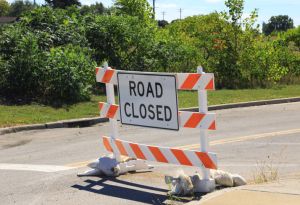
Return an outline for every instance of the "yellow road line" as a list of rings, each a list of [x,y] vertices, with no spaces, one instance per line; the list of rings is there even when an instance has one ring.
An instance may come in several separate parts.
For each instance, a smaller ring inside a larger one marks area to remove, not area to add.
[[[64,165],[64,166],[78,168],[88,166],[86,165],[93,161],[94,160],[87,160],[89,161],[84,161],[80,162],[72,163]]]
[[[245,136],[237,137],[230,138],[212,141],[210,142],[210,146],[212,146],[224,144],[240,142],[246,141],[253,140],[270,137],[275,137],[285,135],[300,133],[300,129],[294,129],[290,130],[287,130],[274,132],[258,134]],[[185,149],[192,149],[199,148],[200,146],[200,144],[192,144],[190,145],[180,146],[176,148]]]
[[[288,130],[273,132],[258,134],[245,136],[229,138],[226,139],[216,140],[210,142],[210,146],[212,146],[224,144],[233,143],[246,141],[259,139],[263,138],[280,136],[285,135],[300,133],[300,129],[291,129],[293,130]],[[64,166],[77,168],[84,167],[89,163],[93,161],[94,160],[90,160],[86,161],[67,164]],[[176,147],[176,148],[183,149],[196,149],[200,147],[200,144],[190,144],[192,145],[188,145]]]

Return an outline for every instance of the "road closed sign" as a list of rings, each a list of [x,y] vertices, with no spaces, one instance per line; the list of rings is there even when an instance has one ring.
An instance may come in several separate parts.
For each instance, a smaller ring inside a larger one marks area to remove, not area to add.
[[[141,126],[159,128],[175,130],[179,130],[178,113],[177,94],[176,79],[175,75],[133,73],[123,72],[118,72],[117,76],[118,80],[119,98],[120,116],[122,124],[138,125]]]

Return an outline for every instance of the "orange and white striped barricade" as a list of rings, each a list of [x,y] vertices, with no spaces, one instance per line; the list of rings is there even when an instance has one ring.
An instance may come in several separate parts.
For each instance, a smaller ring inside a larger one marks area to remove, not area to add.
[[[198,66],[197,73],[179,73],[173,74],[175,78],[175,83],[176,101],[177,102],[177,90],[198,90],[199,112],[194,112],[178,111],[177,105],[177,112],[172,114],[178,122],[178,127],[183,128],[195,128],[200,129],[200,140],[201,144],[200,151],[183,150],[172,148],[146,145],[125,141],[118,139],[117,120],[120,119],[122,123],[129,124],[147,126],[146,123],[138,124],[132,123],[128,121],[123,117],[124,113],[130,118],[132,113],[127,113],[126,108],[126,103],[122,102],[121,98],[128,97],[125,95],[132,95],[131,91],[140,92],[132,79],[136,78],[140,79],[139,83],[146,80],[149,86],[151,83],[150,75],[157,75],[157,73],[146,73],[150,76],[138,77],[136,75],[147,75],[141,72],[122,71],[111,69],[107,65],[103,68],[99,67],[96,68],[96,76],[97,82],[106,83],[107,98],[107,102],[99,102],[99,108],[100,116],[109,118],[112,133],[109,137],[103,136],[103,142],[105,147],[108,151],[113,152],[118,161],[122,155],[144,160],[181,165],[201,167],[203,174],[203,180],[201,180],[201,184],[199,192],[209,192],[215,187],[214,180],[210,178],[210,169],[217,169],[217,159],[216,154],[208,152],[209,145],[208,140],[207,130],[216,130],[216,120],[215,113],[209,113],[207,105],[207,90],[215,90],[213,73],[204,73],[202,68]],[[113,86],[122,83],[119,87],[119,100],[121,108],[115,103]],[[140,104],[140,114],[146,112],[146,105]],[[129,83],[129,90],[126,94],[124,91],[120,91],[127,85],[123,82]],[[163,78],[165,83],[168,81],[172,82],[171,76],[167,75]],[[173,128],[168,123],[164,128],[177,129],[175,125]],[[153,87],[146,88],[154,96]],[[141,86],[140,90],[144,94],[144,87]],[[127,107],[130,108],[131,104],[127,103]],[[134,93],[134,97],[139,96]],[[121,92],[125,93],[122,97]],[[130,83],[133,82],[132,88]],[[161,83],[161,87],[165,84]],[[151,112],[150,107],[153,110],[150,106],[148,108]],[[126,123],[122,121],[122,119],[126,121]],[[161,74],[161,77],[166,74]]]

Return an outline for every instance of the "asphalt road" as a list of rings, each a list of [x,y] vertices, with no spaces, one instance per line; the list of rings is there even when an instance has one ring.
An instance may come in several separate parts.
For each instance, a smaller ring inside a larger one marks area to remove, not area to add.
[[[75,175],[86,170],[85,165],[90,160],[95,159],[106,153],[101,143],[100,136],[109,134],[109,126],[107,122],[88,128],[73,128],[30,131],[4,135],[0,136],[0,204],[111,204],[160,204],[167,199],[166,194],[168,186],[164,184],[164,174],[174,175],[182,171],[191,174],[195,172],[196,168],[154,163],[155,167],[152,171],[126,175],[116,178],[84,177],[80,178]],[[288,175],[300,172],[300,103],[283,104],[224,110],[217,111],[217,131],[209,132],[210,138],[210,151],[218,153],[218,164],[220,169],[241,174],[251,182],[254,176],[258,176],[260,170],[264,168],[266,172],[271,170],[277,172],[280,179]],[[179,132],[120,125],[120,134],[122,139],[146,144],[177,147],[188,149],[199,149],[199,131],[194,129],[184,129]]]

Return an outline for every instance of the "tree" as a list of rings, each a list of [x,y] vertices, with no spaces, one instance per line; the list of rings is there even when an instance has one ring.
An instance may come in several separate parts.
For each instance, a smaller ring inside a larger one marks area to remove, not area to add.
[[[158,20],[157,22],[159,27],[163,28],[169,24],[168,21],[164,20]]]
[[[5,0],[0,0],[0,16],[5,16],[9,11],[9,7],[10,9],[9,3]]]
[[[70,6],[80,6],[81,4],[79,0],[45,0],[47,4],[54,8],[60,8],[64,9]]]
[[[149,70],[153,64],[149,59],[154,43],[156,25],[148,24],[135,17],[129,16],[119,16],[97,15],[95,16],[90,16],[85,19],[86,31],[86,36],[92,49],[95,49],[96,61],[99,62],[107,60],[111,66],[124,70]]]
[[[104,7],[105,6],[101,3],[96,2],[96,3],[89,6],[87,5],[82,6],[80,9],[80,13],[83,15],[90,13],[95,14],[99,14],[101,15],[107,12],[108,9]]]
[[[18,17],[22,15],[22,14],[26,12],[34,9],[35,5],[31,2],[27,0],[25,1],[21,0],[17,0],[12,3],[11,4],[9,14],[9,16],[14,16]]]
[[[266,35],[270,35],[272,32],[281,31],[286,31],[289,29],[294,28],[293,20],[287,15],[280,15],[276,16],[272,16],[269,20],[268,23],[265,23],[264,21],[262,29],[264,34]]]
[[[124,15],[135,16],[142,20],[144,20],[151,19],[153,15],[152,14],[152,10],[147,0],[116,0],[114,4],[117,10],[117,14],[120,15]]]

